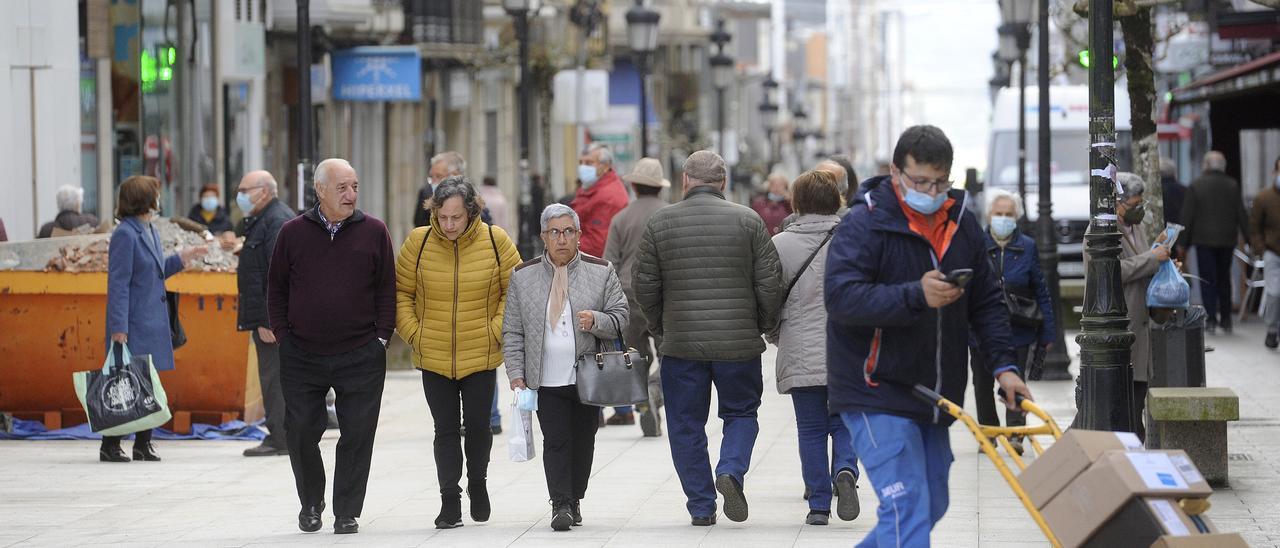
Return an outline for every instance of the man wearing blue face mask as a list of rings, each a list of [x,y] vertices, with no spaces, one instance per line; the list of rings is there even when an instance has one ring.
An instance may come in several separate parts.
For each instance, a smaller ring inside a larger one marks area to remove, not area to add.
[[[1019,376],[1010,337],[1009,313],[987,254],[982,229],[966,205],[966,192],[952,189],[950,174],[953,154],[951,144],[941,130],[932,126],[912,126],[901,135],[895,147],[890,175],[867,180],[829,244],[824,283],[827,338],[829,412],[840,415],[853,437],[853,445],[878,496],[877,524],[859,546],[928,546],[930,531],[947,511],[949,467],[953,459],[947,432],[952,417],[913,395],[914,385],[923,385],[953,401],[963,401],[968,374],[967,353],[969,333],[974,332],[986,358],[982,373],[993,376],[1009,397],[1005,405],[1013,409],[1013,394],[1032,396]],[[944,273],[971,271],[948,282]]]
[[[1033,239],[1019,231],[1017,219],[1022,218],[1023,206],[1018,195],[1002,189],[988,189],[986,193],[988,229],[984,234],[986,249],[997,277],[1002,280],[1006,303],[1010,312],[1011,342],[1023,374],[1034,380],[1038,380],[1038,370],[1055,334],[1055,320],[1050,293],[1042,274],[1037,248]],[[982,355],[975,341],[971,339],[971,366],[978,420],[983,425],[1000,426],[993,391],[994,378],[985,373]],[[1006,410],[1006,426],[1025,426],[1025,417],[1017,411]],[[1020,447],[1020,442],[1015,440],[1015,446]]]
[[[227,210],[220,203],[217,184],[207,184],[201,188],[199,202],[193,206],[188,216],[189,219],[206,226],[210,233],[217,237],[233,230]]]
[[[268,267],[278,234],[283,224],[297,215],[277,197],[278,185],[268,171],[254,171],[244,175],[237,188],[236,203],[244,217],[236,230],[244,239],[240,253],[237,274],[238,297],[237,330],[251,332],[258,360],[258,369],[268,435],[259,446],[246,449],[243,453],[245,457],[287,455],[284,398],[280,380],[280,359],[277,341],[269,325],[266,300]]]

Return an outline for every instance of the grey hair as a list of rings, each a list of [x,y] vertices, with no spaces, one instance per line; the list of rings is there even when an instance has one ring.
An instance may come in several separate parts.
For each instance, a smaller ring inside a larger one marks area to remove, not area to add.
[[[344,167],[353,171],[356,171],[347,160],[340,158],[328,158],[316,165],[313,174],[313,179],[316,185],[323,186],[328,184],[332,169],[336,167]]]
[[[718,185],[726,181],[727,175],[726,165],[722,157],[714,152],[707,150],[701,150],[693,153],[686,159],[682,170],[687,177],[701,185]]]
[[[1015,217],[1021,219],[1024,214],[1024,207],[1021,199],[1019,195],[1007,190],[998,188],[989,188],[986,192],[986,215],[990,219],[992,209],[997,200],[1006,199],[1013,203],[1015,211]]]
[[[1173,159],[1166,157],[1162,157],[1159,159],[1160,170],[1163,177],[1176,177],[1176,173],[1177,167]]]
[[[577,213],[571,207],[558,203],[553,203],[545,208],[542,213],[540,221],[542,230],[546,231],[550,221],[555,218],[567,216],[572,218],[575,229],[580,230],[580,221]]]
[[[1136,196],[1141,196],[1145,191],[1145,182],[1139,175],[1129,172],[1119,172],[1117,175],[1117,182],[1123,191],[1117,197],[1118,201],[1124,201]]]
[[[1225,171],[1228,162],[1222,152],[1216,151],[1210,151],[1204,156],[1203,161],[1204,169],[1208,170]]]
[[[484,208],[484,202],[467,176],[451,176],[438,184],[430,201],[430,208],[433,212],[439,209],[449,199],[455,197],[461,198],[469,219],[478,219]]]
[[[56,193],[56,200],[59,211],[71,211],[80,212],[82,206],[84,191],[82,187],[73,185],[64,185],[59,187]]]
[[[592,143],[587,148],[584,154],[588,154],[599,151],[599,156],[598,161],[603,164],[613,166],[614,162],[614,156],[609,146],[603,143]]]
[[[448,176],[462,176],[466,175],[467,165],[465,160],[462,155],[455,151],[446,151],[436,155],[431,158],[428,168],[444,161]]]

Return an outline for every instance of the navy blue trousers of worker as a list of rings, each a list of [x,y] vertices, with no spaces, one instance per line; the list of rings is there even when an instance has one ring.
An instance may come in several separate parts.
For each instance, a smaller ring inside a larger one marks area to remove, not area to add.
[[[687,499],[686,507],[692,517],[709,517],[717,512],[714,476],[727,473],[743,485],[759,429],[757,414],[763,391],[760,357],[740,362],[694,361],[666,355],[662,359],[661,375],[667,416],[667,426],[673,462]],[[718,415],[723,422],[720,456],[713,475],[708,454],[706,428],[710,407],[711,389],[714,384],[719,402]]]
[[[832,477],[842,470],[848,469],[857,477],[858,473],[857,462],[850,433],[839,415],[831,415],[828,409],[828,390],[826,386],[794,387],[789,393],[792,398],[796,418],[802,478],[810,493],[808,503],[811,510],[830,511],[833,492]]]

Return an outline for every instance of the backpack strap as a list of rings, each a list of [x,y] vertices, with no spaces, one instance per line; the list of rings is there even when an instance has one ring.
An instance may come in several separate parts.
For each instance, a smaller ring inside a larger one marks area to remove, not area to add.
[[[789,284],[785,292],[781,303],[785,304],[789,298],[789,296],[797,282],[803,275],[808,267],[816,257],[818,253],[830,240],[839,225],[838,224],[830,229],[824,238],[808,257],[799,269],[796,275]]]

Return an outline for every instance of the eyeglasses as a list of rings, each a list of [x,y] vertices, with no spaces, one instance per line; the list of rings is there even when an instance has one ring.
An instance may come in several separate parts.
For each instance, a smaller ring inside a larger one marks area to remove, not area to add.
[[[241,187],[237,188],[237,192],[249,193],[250,192],[258,189],[263,188],[263,185],[253,185],[255,186]]]
[[[906,179],[918,190],[928,190],[941,193],[948,192],[954,185],[954,180],[924,181],[918,180],[905,172],[899,169],[899,174]]]
[[[578,229],[570,227],[571,228],[559,229],[551,229],[543,231],[543,234],[554,240],[559,240],[562,236],[567,239],[572,239],[578,235],[579,231]]]

